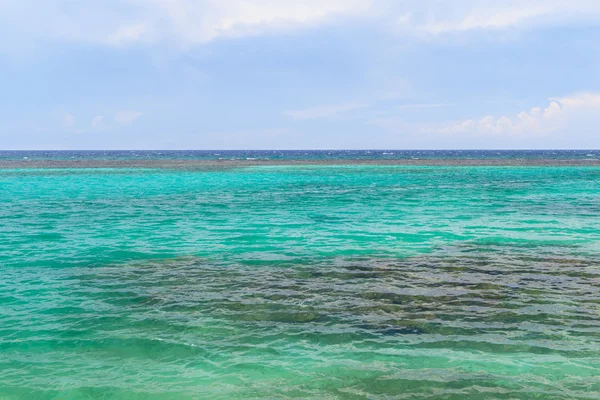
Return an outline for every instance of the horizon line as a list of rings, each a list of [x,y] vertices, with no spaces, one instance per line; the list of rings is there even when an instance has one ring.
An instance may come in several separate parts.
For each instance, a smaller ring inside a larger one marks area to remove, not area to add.
[[[317,152],[336,151],[600,151],[600,148],[514,148],[516,149],[506,148],[497,149],[491,148],[475,148],[471,149],[465,148],[433,149],[421,148],[410,149],[392,148],[350,148],[346,149],[342,148],[310,149],[220,149],[149,149],[140,148],[138,149],[132,148],[128,149],[123,149],[0,149],[0,152],[23,152],[27,151],[32,152],[80,152],[84,151],[91,152],[119,152],[132,151],[155,152],[169,152],[186,151],[209,152],[217,151],[226,152],[245,151],[268,152],[276,152],[281,151],[286,152],[319,151]]]

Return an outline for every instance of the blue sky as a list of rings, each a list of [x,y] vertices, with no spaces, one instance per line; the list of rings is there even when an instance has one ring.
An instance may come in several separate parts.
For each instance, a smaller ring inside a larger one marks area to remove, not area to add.
[[[460,0],[450,1],[428,0],[277,0],[0,0],[0,149],[349,149],[600,148],[600,0]]]

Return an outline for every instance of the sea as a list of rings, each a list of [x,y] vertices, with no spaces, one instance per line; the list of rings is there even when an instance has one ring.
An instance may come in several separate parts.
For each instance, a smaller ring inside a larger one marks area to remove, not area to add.
[[[413,151],[391,150],[331,151],[4,151],[0,152],[0,400],[12,399],[600,399],[600,151]]]

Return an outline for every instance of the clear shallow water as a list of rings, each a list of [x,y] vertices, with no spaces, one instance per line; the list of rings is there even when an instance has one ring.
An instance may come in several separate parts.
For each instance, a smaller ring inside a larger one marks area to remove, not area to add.
[[[600,397],[600,256],[600,167],[411,167],[369,166],[267,166],[190,171],[150,169],[25,169],[0,171],[0,398],[79,399],[90,398],[157,399],[216,398],[397,399],[410,398],[471,399],[596,398]]]

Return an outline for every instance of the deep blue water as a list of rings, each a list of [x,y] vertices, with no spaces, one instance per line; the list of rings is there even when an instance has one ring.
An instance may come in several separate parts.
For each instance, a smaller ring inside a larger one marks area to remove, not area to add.
[[[191,160],[234,159],[238,160],[255,159],[284,160],[310,160],[331,159],[340,160],[372,159],[376,160],[428,159],[561,159],[569,160],[580,159],[594,159],[600,157],[600,150],[122,150],[118,151],[92,150],[81,151],[0,151],[0,160],[18,160],[23,159],[44,160],[82,159],[91,160],[134,159],[187,159]]]

